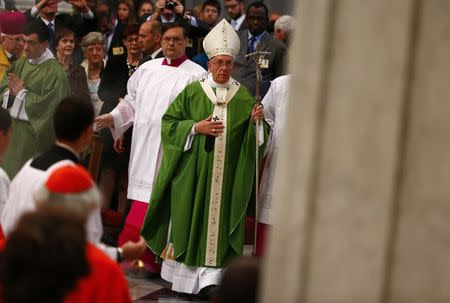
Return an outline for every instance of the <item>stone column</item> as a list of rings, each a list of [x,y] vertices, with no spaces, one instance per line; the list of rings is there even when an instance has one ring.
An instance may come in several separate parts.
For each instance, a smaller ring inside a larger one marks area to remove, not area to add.
[[[433,303],[450,301],[450,0],[303,0],[298,2],[296,38],[291,52],[293,80],[284,141],[280,153],[279,174],[276,181],[275,222],[262,277],[261,302],[302,302],[306,303],[353,302]]]

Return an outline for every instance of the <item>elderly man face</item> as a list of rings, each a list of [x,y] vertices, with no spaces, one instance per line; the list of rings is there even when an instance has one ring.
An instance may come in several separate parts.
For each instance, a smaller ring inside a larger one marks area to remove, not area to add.
[[[175,27],[167,30],[162,36],[162,50],[164,55],[169,59],[176,59],[181,57],[185,54],[185,50],[187,43],[187,39],[183,31],[183,27]]]
[[[214,81],[220,84],[226,83],[230,78],[232,73],[234,61],[233,57],[226,55],[218,55],[210,59],[208,63],[208,70],[212,75]]]
[[[14,35],[10,35],[2,34],[1,37],[1,42],[4,50],[8,52],[10,54],[16,57],[21,56],[19,55],[23,52],[24,46],[23,34]]]

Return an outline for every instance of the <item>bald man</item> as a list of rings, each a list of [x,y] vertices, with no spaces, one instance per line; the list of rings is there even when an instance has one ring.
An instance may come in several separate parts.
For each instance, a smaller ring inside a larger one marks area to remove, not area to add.
[[[150,21],[146,21],[141,24],[139,31],[139,44],[141,47],[144,56],[139,63],[140,65],[150,60],[163,57],[161,45],[162,29],[162,24],[157,20],[152,20]]]

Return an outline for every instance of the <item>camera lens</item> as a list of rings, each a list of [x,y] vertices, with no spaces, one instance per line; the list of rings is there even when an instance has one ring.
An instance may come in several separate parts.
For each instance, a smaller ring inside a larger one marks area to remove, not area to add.
[[[173,10],[176,6],[177,4],[175,2],[171,1],[167,1],[165,7],[166,9]]]

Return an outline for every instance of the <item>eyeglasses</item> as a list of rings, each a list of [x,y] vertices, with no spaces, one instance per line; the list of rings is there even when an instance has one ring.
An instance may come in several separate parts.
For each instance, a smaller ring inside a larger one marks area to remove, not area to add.
[[[86,49],[87,52],[92,52],[94,51],[99,52],[103,51],[103,47],[101,46],[88,46]]]
[[[162,40],[163,42],[168,44],[168,43],[172,42],[175,43],[179,43],[185,39],[181,37],[163,37]]]
[[[228,4],[230,5],[225,5],[225,8],[228,9],[233,9],[240,5],[241,4]]]
[[[5,36],[6,38],[12,41],[14,41],[18,43],[24,43],[24,41],[23,37],[13,37],[6,35]]]
[[[227,69],[232,67],[233,65],[233,61],[210,61],[211,63],[212,64],[219,68],[226,67],[224,68],[228,68]]]
[[[33,46],[38,45],[40,42],[41,44],[41,42],[33,40],[25,40],[24,38],[23,43],[30,45],[31,46]]]

